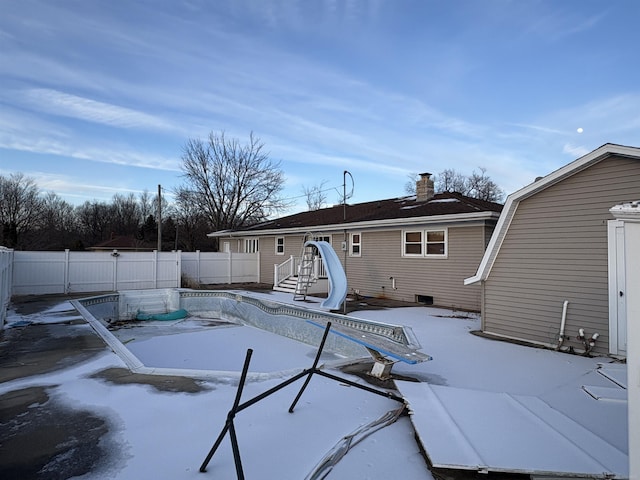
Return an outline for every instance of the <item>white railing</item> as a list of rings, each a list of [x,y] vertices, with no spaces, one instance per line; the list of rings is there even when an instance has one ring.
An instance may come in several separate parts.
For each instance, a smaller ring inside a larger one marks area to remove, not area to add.
[[[321,257],[317,256],[315,257],[314,258],[314,268],[315,278],[327,278],[327,272],[326,274],[325,264]]]
[[[12,293],[12,278],[13,256],[14,251],[4,247],[0,247],[0,330],[4,326],[8,306]]]
[[[274,286],[278,286],[287,279],[297,274],[298,267],[299,263],[299,257],[290,256],[287,260],[280,264],[274,264]]]
[[[300,264],[301,257],[290,256],[290,258],[280,264],[274,264],[274,285],[278,286],[288,278],[293,276],[297,276]],[[318,279],[327,278],[326,269],[321,257],[315,255],[314,260],[314,264],[312,274],[312,278],[317,280]]]
[[[11,286],[13,295],[91,292],[180,287],[182,275],[200,283],[216,283],[259,282],[259,253],[248,254],[212,252],[74,252],[67,250],[62,252],[20,251],[13,252]]]

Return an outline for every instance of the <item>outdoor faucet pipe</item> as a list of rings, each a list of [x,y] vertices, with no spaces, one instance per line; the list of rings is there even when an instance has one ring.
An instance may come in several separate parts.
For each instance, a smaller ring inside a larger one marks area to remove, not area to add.
[[[396,281],[395,276],[394,278],[393,276],[388,278],[391,280],[392,284],[392,289],[395,290],[397,289],[396,285]]]
[[[590,353],[590,352],[595,346],[595,344],[600,335],[598,332],[595,332],[591,337],[590,341],[588,342],[588,346],[586,352],[586,353]]]
[[[563,303],[560,331],[558,339],[558,344],[556,349],[559,350],[561,347],[565,339],[565,328],[567,312],[568,304],[570,303],[566,299]]]

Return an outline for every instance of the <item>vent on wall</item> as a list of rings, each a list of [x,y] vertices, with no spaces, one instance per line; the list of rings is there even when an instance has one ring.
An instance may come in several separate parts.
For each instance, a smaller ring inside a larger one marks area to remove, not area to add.
[[[423,295],[415,294],[415,299],[416,303],[418,303],[426,305],[433,305],[433,296]]]

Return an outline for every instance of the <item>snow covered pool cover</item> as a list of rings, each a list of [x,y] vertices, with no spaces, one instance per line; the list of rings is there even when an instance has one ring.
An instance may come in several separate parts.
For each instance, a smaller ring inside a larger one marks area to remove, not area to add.
[[[628,478],[628,455],[534,396],[508,394],[401,381],[397,381],[398,388],[409,405],[415,430],[430,460],[435,467],[500,472],[514,472],[543,475],[565,475],[573,477],[602,478]]]

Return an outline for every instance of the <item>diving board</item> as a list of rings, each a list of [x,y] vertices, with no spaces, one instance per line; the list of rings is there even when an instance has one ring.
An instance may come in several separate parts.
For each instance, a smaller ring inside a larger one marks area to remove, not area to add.
[[[336,322],[331,324],[330,333],[334,334],[363,346],[369,353],[374,360],[374,364],[370,374],[379,378],[388,378],[393,364],[399,361],[409,364],[415,364],[426,361],[432,360],[432,357],[416,350],[421,346],[418,344],[404,343],[382,335],[344,325]],[[320,322],[312,320],[307,320],[307,322],[322,329],[326,328],[327,322]]]

